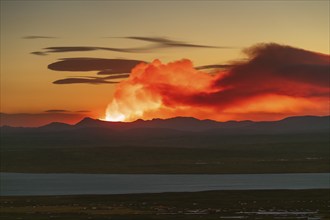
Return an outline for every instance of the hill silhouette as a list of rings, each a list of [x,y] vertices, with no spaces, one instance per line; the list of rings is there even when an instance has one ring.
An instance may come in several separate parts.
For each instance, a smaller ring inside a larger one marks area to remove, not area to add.
[[[329,130],[330,126],[330,116],[296,116],[277,121],[258,122],[248,121],[236,121],[220,122],[209,120],[201,120],[189,117],[179,117],[167,119],[139,120],[132,122],[110,122],[86,117],[75,125],[70,125],[56,122],[37,128],[36,130],[45,130],[51,131],[87,129],[93,129],[98,128],[99,131],[101,128],[119,131],[125,131],[129,132],[131,130],[146,129],[150,134],[158,129],[167,130],[172,130],[190,132],[222,133],[248,133],[252,134],[269,133],[289,133],[320,132]]]

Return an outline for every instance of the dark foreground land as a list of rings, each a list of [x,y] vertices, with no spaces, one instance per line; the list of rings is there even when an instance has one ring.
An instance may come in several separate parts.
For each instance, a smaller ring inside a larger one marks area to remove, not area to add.
[[[195,135],[148,138],[148,136],[128,137],[118,140],[106,135],[92,136],[88,133],[70,139],[65,136],[59,137],[53,134],[40,135],[15,134],[11,136],[3,134],[0,148],[1,166],[1,172],[61,173],[184,173],[208,173],[213,174],[234,173],[309,173],[330,172],[330,150],[329,146],[330,138],[328,133],[298,134],[250,135]]]
[[[117,219],[121,220],[136,219],[146,220],[151,219],[159,220],[166,219],[275,219],[330,219],[330,190],[269,190],[247,191],[216,191],[185,193],[132,194],[131,195],[71,196],[47,196],[39,197],[35,196],[23,197],[0,197],[1,204],[0,217],[7,220],[18,219],[36,220],[43,219],[69,220],[82,219]]]

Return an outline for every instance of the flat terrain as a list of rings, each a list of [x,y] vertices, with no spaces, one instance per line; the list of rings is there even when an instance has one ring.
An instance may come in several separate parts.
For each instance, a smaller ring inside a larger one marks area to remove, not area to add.
[[[136,136],[117,138],[103,134],[71,136],[53,133],[49,134],[32,135],[24,134],[2,134],[1,147],[1,172],[60,173],[184,173],[207,173],[211,174],[232,173],[289,173],[330,172],[330,160],[329,135],[325,133],[299,134],[255,135],[202,135],[194,136],[190,135],[170,136],[165,138],[159,137]]]
[[[60,220],[68,219],[72,220],[79,219],[117,219],[121,220],[136,219],[146,220],[151,219],[159,220],[166,219],[245,219],[330,219],[330,190],[261,190],[257,191],[216,191],[185,193],[132,194],[131,195],[71,196],[17,197],[0,197],[0,214],[1,219],[12,220],[23,219],[32,220],[56,219]]]

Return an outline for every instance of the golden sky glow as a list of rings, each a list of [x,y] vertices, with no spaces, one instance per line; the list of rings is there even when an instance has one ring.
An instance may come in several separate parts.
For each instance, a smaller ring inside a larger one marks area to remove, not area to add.
[[[195,67],[216,64],[224,65],[245,58],[242,50],[258,43],[273,43],[281,44],[329,55],[329,1],[151,1],[11,1],[1,0],[1,112],[8,114],[28,113],[33,114],[41,114],[48,110],[63,110],[60,114],[81,114],[97,118],[105,116],[104,111],[112,100],[115,88],[119,84],[89,84],[85,83],[67,84],[53,84],[58,80],[80,76],[95,77],[98,71],[84,71],[52,70],[46,67],[62,58],[94,58],[139,60],[149,62],[158,59],[164,63],[185,59],[189,59]],[[295,103],[296,109],[302,109],[309,114],[313,114],[313,108],[309,105],[310,99],[275,96],[274,102],[265,104],[265,96],[260,102],[227,108],[218,120],[241,119],[248,116],[240,116],[242,109],[248,109],[250,113],[269,109],[277,109],[280,118],[282,111],[292,111],[292,115],[297,110],[287,109],[287,104],[280,105],[279,103]],[[125,38],[131,36],[167,39],[182,43],[197,45],[202,47],[169,45],[164,42],[160,47],[135,52],[105,50],[101,48],[136,48],[153,47],[154,42]],[[44,52],[49,47],[90,47],[86,51],[50,52],[46,54],[30,54],[34,52]],[[323,99],[314,114],[325,114],[329,111]],[[260,114],[256,119],[265,120],[269,116]],[[58,120],[67,121],[67,117]],[[204,118],[203,113],[199,118]]]

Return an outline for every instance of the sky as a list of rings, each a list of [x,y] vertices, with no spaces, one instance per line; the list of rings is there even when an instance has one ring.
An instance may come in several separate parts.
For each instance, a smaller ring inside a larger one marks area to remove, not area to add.
[[[120,1],[13,1],[1,0],[1,125],[22,126],[38,126],[55,121],[74,123],[85,117],[130,121],[140,118],[145,119],[185,116],[222,121],[231,120],[275,120],[294,115],[329,115],[329,83],[329,63],[329,1],[308,0],[302,1]],[[180,80],[172,80],[178,76]]]

